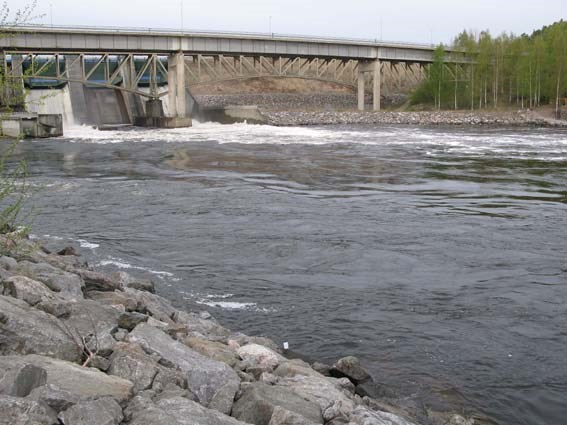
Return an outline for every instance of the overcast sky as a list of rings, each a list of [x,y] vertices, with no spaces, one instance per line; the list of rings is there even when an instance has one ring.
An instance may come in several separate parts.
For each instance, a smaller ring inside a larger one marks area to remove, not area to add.
[[[178,28],[182,25],[187,29],[269,32],[271,19],[271,31],[277,33],[364,38],[430,43],[448,42],[463,29],[479,30],[489,29],[494,35],[504,31],[516,33],[530,32],[542,26],[567,17],[567,0],[339,0],[165,0],[38,0],[37,13],[44,15],[35,22],[58,25],[79,25]],[[13,10],[22,7],[29,0],[8,0],[9,7]]]

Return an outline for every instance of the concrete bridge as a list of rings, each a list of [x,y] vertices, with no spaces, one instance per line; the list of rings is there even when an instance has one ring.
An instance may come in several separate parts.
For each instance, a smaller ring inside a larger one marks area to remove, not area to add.
[[[432,63],[434,46],[365,40],[243,33],[195,32],[148,29],[32,26],[2,29],[10,35],[0,38],[0,45],[7,77],[35,79],[55,78],[75,85],[107,87],[148,98],[154,108],[158,99],[164,96],[169,97],[170,115],[183,118],[187,113],[187,87],[203,82],[268,75],[273,76],[311,78],[358,86],[358,109],[364,110],[365,91],[369,88],[373,96],[373,110],[380,110],[381,88],[384,76],[403,72],[418,79],[424,65]],[[160,82],[167,81],[168,90],[160,90]],[[148,80],[148,90],[140,87],[142,80]],[[24,72],[23,65],[27,62],[33,64]],[[47,68],[53,71],[50,77],[44,75]]]

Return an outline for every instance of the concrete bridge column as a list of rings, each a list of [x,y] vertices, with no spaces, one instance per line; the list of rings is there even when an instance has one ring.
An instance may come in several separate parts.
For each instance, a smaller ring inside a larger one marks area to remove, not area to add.
[[[370,72],[373,76],[373,110],[378,112],[381,108],[381,65],[380,60],[377,59],[369,62],[359,62],[358,67],[358,72],[357,76],[358,82],[358,109],[363,112],[365,108],[365,74]]]
[[[73,112],[76,120],[78,124],[96,124],[95,120],[89,116],[87,102],[82,81],[84,76],[83,66],[83,62],[81,57],[77,55],[65,55],[66,72],[68,73],[68,78],[71,80],[68,85]]]
[[[357,74],[358,86],[358,97],[357,95],[358,103],[358,110],[360,111],[364,111],[365,109],[365,73],[360,69],[360,65],[359,63],[358,76]]]
[[[186,92],[185,69],[184,55],[182,51],[169,56],[168,61],[168,81],[169,103],[170,115],[173,117],[186,117]]]
[[[373,107],[374,111],[381,111],[381,64],[380,60],[376,60],[373,65],[374,66],[373,75]]]

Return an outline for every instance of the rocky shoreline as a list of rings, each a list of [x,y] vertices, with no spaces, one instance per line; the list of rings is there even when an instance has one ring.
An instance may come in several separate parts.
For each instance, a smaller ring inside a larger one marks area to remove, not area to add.
[[[452,111],[426,112],[358,112],[354,111],[332,112],[305,112],[261,110],[267,124],[277,126],[303,126],[326,125],[369,124],[398,125],[425,126],[459,126],[528,127],[544,127],[567,128],[567,121],[548,119],[529,111],[507,112],[474,112]]]
[[[72,247],[53,254],[37,243],[16,235],[2,235],[0,242],[0,425],[244,425],[394,425],[431,424],[473,425],[481,422],[460,415],[425,411],[418,413],[390,402],[355,357],[340,358],[334,365],[310,364],[298,359],[288,359],[276,343],[266,338],[249,336],[226,329],[205,311],[186,312],[174,308],[169,301],[157,295],[153,283],[121,272],[110,275],[94,271],[81,261]]]

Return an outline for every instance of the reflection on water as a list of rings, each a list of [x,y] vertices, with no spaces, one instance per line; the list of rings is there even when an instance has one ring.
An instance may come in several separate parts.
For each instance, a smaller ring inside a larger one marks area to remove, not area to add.
[[[191,129],[117,132],[99,132],[82,128],[73,129],[67,139],[25,142],[19,152],[30,160],[33,183],[43,187],[34,202],[41,212],[33,228],[38,235],[53,235],[68,241],[79,239],[90,262],[106,267],[153,274],[162,293],[183,307],[206,308],[231,328],[291,342],[292,349],[329,362],[343,355],[357,354],[369,366],[377,380],[395,389],[418,414],[423,403],[440,409],[470,407],[504,425],[561,424],[566,416],[567,371],[564,355],[567,339],[567,133],[544,130],[479,130],[378,127],[275,128],[263,126],[201,124]]]

